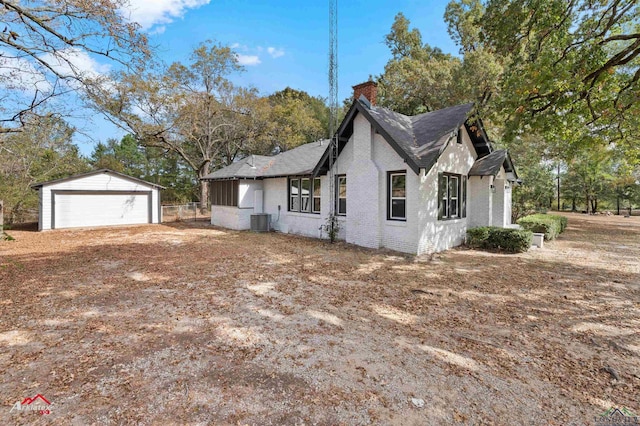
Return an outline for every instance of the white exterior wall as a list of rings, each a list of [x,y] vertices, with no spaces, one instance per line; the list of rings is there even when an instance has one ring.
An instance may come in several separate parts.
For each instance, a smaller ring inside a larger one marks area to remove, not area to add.
[[[238,206],[211,206],[211,224],[214,225],[236,230],[246,230],[250,229],[250,216],[254,213],[255,191],[263,189],[263,181],[245,179],[238,182]]]
[[[421,172],[419,192],[420,206],[418,214],[419,221],[417,231],[418,237],[417,254],[439,252],[464,243],[469,220],[465,218],[446,220],[438,220],[438,173],[443,172],[453,173],[467,176],[477,156],[465,129],[462,125],[460,129],[463,133],[462,144],[457,144],[455,136],[451,139],[435,165],[427,172]],[[469,215],[469,207],[467,203],[467,218]],[[466,190],[469,192],[469,182]]]
[[[505,226],[512,225],[512,186],[510,182],[506,180],[505,187],[504,202]]]
[[[353,146],[353,155],[357,160],[348,165],[347,174],[347,199],[346,242],[370,248],[379,248],[381,243],[381,232],[380,219],[385,210],[381,208],[379,188],[380,184],[381,172],[373,157],[373,130],[369,121],[361,114],[357,114],[353,123],[354,130],[350,142]]]
[[[254,208],[247,208],[243,209],[233,206],[211,206],[211,224],[213,225],[235,230],[246,230],[250,229],[250,218]]]
[[[263,181],[259,180],[250,180],[239,180],[238,185],[238,207],[241,209],[253,209],[255,200],[255,190],[263,190]]]
[[[374,133],[373,156],[375,163],[380,171],[378,178],[378,190],[379,216],[378,221],[381,234],[381,242],[379,246],[402,252],[417,253],[419,217],[421,204],[419,197],[420,178],[404,161],[386,141],[382,135]],[[406,175],[406,221],[392,220],[387,220],[388,214],[387,194],[388,188],[388,178],[387,174],[392,171],[404,171]]]
[[[495,191],[493,194],[493,203],[492,212],[493,216],[492,223],[493,226],[501,227],[505,227],[506,223],[505,222],[505,180],[503,179],[494,179],[494,183]]]
[[[490,187],[494,177],[472,177],[468,179],[467,188],[466,218],[447,220],[438,220],[438,176],[440,172],[453,173],[466,176],[478,156],[464,127],[459,128],[463,133],[463,141],[459,145],[453,135],[438,161],[430,170],[416,174],[386,141],[382,135],[376,133],[364,116],[358,114],[354,120],[354,133],[343,149],[334,166],[334,175],[347,175],[347,216],[338,217],[340,225],[338,238],[357,245],[373,248],[383,247],[398,251],[416,254],[432,253],[445,250],[465,242],[467,228],[490,225],[498,217],[503,227],[510,222],[511,188],[504,188],[499,217],[495,211],[495,201]],[[313,237],[327,238],[327,234],[319,230],[325,224],[330,211],[329,176],[321,176],[321,214],[288,212],[288,178],[270,178],[259,181],[264,192],[264,213],[271,214],[271,227],[277,231]],[[406,171],[406,221],[387,220],[387,172]],[[212,223],[235,229],[249,229],[253,208],[241,209],[231,207],[212,210]],[[225,209],[233,209],[233,213],[221,211]],[[219,218],[217,223],[213,223],[215,215]],[[260,188],[256,183],[254,189]]]
[[[496,176],[486,176],[482,177],[474,176],[469,179],[468,200],[468,207],[469,227],[494,226],[501,227],[505,227],[511,224],[512,202],[511,184],[506,178],[506,174],[502,166],[499,172]],[[494,190],[490,189],[493,184]]]
[[[476,158],[475,150],[463,126],[460,130],[463,131],[463,144],[457,144],[454,136],[436,164],[427,174],[423,169],[418,176],[404,161],[386,141],[382,135],[373,132],[368,122],[361,114],[354,119],[354,134],[343,150],[336,164],[336,174],[347,174],[347,197],[346,238],[347,242],[367,247],[376,248],[383,247],[403,252],[418,254],[441,251],[463,243],[466,237],[467,218],[442,221],[437,219],[438,172],[446,172],[467,175]],[[406,204],[407,221],[387,220],[387,172],[406,170],[407,199]]]
[[[493,181],[493,176],[473,176],[468,179],[467,214],[469,228],[485,226],[491,226],[493,222],[493,194],[490,188]]]
[[[323,217],[328,216],[328,181],[325,175],[321,180],[321,214],[290,212],[288,210],[288,179],[284,178],[264,179],[264,212],[271,215],[271,227],[277,231],[313,237],[317,238],[321,236],[320,230],[320,226],[324,224]]]
[[[62,182],[43,185],[39,190],[39,230],[50,230],[52,223],[52,191],[63,190],[86,191],[151,191],[152,203],[151,213],[152,223],[160,223],[161,219],[160,214],[160,196],[159,189],[153,186],[147,185],[115,175],[106,173],[92,175]],[[110,225],[106,223],[103,225]]]

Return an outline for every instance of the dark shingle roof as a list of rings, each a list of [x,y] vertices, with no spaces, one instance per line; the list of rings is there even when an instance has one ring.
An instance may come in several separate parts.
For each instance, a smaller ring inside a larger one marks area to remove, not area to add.
[[[338,131],[341,143],[345,144],[353,131],[353,120],[358,112],[363,114],[372,124],[377,131],[384,136],[387,141],[417,174],[421,168],[430,170],[446,146],[447,142],[456,136],[459,128],[466,123],[469,115],[473,108],[472,102],[410,117],[379,106],[371,106],[366,99],[360,99],[355,101],[345,118]],[[328,165],[326,155],[316,169],[316,172],[326,172]],[[480,142],[487,145],[487,152],[491,149],[488,142]]]
[[[240,160],[228,166],[213,172],[203,178],[203,180],[233,179],[244,178],[256,178],[279,177],[293,175],[302,175],[311,174],[314,168],[328,147],[328,140],[323,140],[302,145],[274,156],[261,156],[253,155]]]
[[[469,172],[469,176],[486,176],[495,175],[499,172],[500,168],[505,162],[507,158],[507,150],[497,150],[486,156],[476,160]]]
[[[484,176],[497,175],[500,169],[502,165],[507,175],[507,179],[510,181],[521,183],[521,181],[518,177],[511,158],[507,150],[498,150],[476,160],[469,172],[469,176]]]
[[[370,115],[375,121],[395,142],[408,158],[412,160],[417,167],[429,170],[437,160],[449,139],[454,136],[460,127],[466,122],[469,112],[473,109],[473,104],[467,103],[411,117],[391,111],[385,108],[373,106],[368,111]]]

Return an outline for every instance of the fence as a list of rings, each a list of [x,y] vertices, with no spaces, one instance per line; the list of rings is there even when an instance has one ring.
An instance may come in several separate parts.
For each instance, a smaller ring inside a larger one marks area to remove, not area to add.
[[[211,216],[210,208],[205,209],[201,209],[199,203],[195,202],[178,205],[162,205],[162,222],[198,221],[201,220],[210,220]]]
[[[8,207],[5,202],[3,214],[5,226],[10,226],[18,224],[38,223],[39,214],[38,209],[26,209],[22,208],[18,209],[12,209]]]

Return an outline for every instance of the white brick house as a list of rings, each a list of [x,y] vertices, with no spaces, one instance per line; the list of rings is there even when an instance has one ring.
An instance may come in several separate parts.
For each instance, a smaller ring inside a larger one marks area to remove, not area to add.
[[[339,155],[329,171],[329,141],[310,143],[272,157],[252,156],[212,173],[204,178],[211,181],[212,224],[234,229],[249,229],[251,215],[255,213],[271,214],[271,227],[277,231],[316,237],[326,237],[321,228],[330,214],[329,175],[335,179],[335,210],[340,222],[339,238],[364,247],[389,249],[416,254],[437,252],[462,244],[468,228],[489,225],[504,227],[510,224],[511,210],[511,185],[518,179],[507,151],[494,151],[479,120],[471,122],[468,116],[472,109],[472,103],[410,117],[371,104],[361,93],[375,100],[375,82],[356,86],[356,99],[337,132]]]

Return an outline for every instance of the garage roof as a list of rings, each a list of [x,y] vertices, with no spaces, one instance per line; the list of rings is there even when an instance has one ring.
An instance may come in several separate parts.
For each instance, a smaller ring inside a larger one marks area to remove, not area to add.
[[[160,189],[166,189],[163,186],[153,183],[137,178],[118,172],[108,169],[101,169],[79,174],[78,174],[63,178],[52,180],[31,185],[31,188],[38,189],[44,186],[78,179],[91,176],[106,173],[104,174],[109,174],[148,186],[153,187]]]

